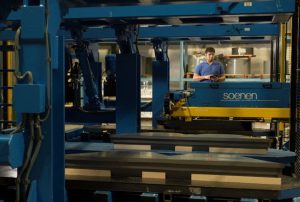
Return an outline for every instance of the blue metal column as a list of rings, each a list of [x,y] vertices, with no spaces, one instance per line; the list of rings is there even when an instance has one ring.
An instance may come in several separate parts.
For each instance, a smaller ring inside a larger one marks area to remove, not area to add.
[[[140,54],[118,54],[116,60],[116,75],[117,79],[116,86],[116,126],[116,130],[117,134],[124,133],[134,133],[140,131],[140,114],[141,110],[140,107],[141,103],[140,88]]]
[[[179,69],[180,67],[179,72],[179,86],[181,87],[179,87],[182,91],[184,88],[184,83],[183,79],[184,75],[184,53],[185,55],[184,50],[184,41],[180,41],[180,65]]]
[[[157,128],[157,121],[163,111],[165,94],[166,95],[168,91],[169,93],[169,68],[168,47],[167,40],[164,38],[155,38],[150,41],[152,41],[155,54],[156,62],[155,60],[152,64],[153,71],[152,76],[152,124],[153,128]]]
[[[89,60],[94,77],[94,80],[96,84],[98,93],[99,101],[101,102],[103,101],[102,92],[102,65],[100,61],[99,63],[98,53],[98,49],[97,45],[96,47],[93,46],[90,53],[89,54]]]
[[[64,58],[64,53],[65,49],[64,38],[61,36],[59,36],[58,41],[59,42],[58,49],[59,60],[58,61],[58,69],[53,70],[52,96],[53,102],[52,106],[53,108],[53,113],[55,116],[53,119],[53,145],[52,143],[53,159],[53,201],[62,201],[62,200],[66,201],[65,195],[66,197],[65,188],[65,161],[64,157],[65,149],[65,138],[64,134],[65,120],[65,109],[64,105],[65,99],[65,74],[64,63],[65,65]]]
[[[32,198],[27,200],[31,201],[35,199],[40,202],[44,202],[65,201],[64,164],[64,75],[63,40],[57,36],[61,20],[60,9],[57,0],[49,1],[47,5],[41,2],[39,6],[27,6],[22,8],[22,17],[21,22],[22,26],[21,41],[21,52],[20,56],[21,61],[20,70],[23,74],[26,70],[32,72],[34,84],[42,84],[46,86],[47,108],[45,113],[41,114],[42,124],[42,136],[43,134],[42,144],[37,159],[30,175],[32,186],[30,194]]]
[[[153,128],[157,128],[157,120],[160,116],[163,111],[165,94],[166,95],[168,91],[169,93],[169,61],[154,61],[152,64],[153,71],[152,78],[152,124]]]

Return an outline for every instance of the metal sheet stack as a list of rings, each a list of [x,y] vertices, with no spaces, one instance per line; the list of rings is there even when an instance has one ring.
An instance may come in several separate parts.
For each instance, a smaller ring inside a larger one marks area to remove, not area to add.
[[[265,154],[267,150],[271,143],[271,139],[265,139],[258,137],[253,137],[240,135],[222,134],[187,134],[158,132],[147,132],[149,133],[126,134],[112,136],[112,140],[115,149],[123,149],[146,150],[151,150],[158,149],[190,152],[195,151],[207,151],[217,153],[224,153],[247,154]]]
[[[66,176],[80,177],[87,180],[91,177],[94,177],[94,180],[101,182],[103,178],[118,179],[122,178],[125,179],[136,178],[141,180],[146,183],[148,182],[157,181],[164,183],[170,180],[180,180],[191,183],[189,185],[205,186],[211,186],[218,187],[225,183],[227,187],[234,188],[259,189],[275,190],[281,188],[281,173],[284,165],[265,161],[257,160],[245,157],[227,154],[194,153],[175,155],[161,154],[153,152],[129,151],[108,151],[101,152],[66,155]]]
[[[78,176],[90,178],[91,176],[98,177],[100,182],[102,177],[111,179],[120,178],[128,179],[134,177],[146,183],[150,181],[159,181],[163,183],[170,180],[181,180],[187,182],[191,185],[200,186],[212,186],[216,187],[226,185],[226,187],[235,188],[260,189],[280,189],[281,185],[281,173],[284,165],[277,163],[263,161],[245,157],[237,154],[265,154],[270,144],[270,140],[261,138],[237,135],[219,134],[212,134],[190,135],[175,133],[139,133],[137,134],[124,134],[112,137],[115,150],[91,153],[74,154],[66,155],[66,175],[75,177]],[[162,152],[170,149],[176,152]]]

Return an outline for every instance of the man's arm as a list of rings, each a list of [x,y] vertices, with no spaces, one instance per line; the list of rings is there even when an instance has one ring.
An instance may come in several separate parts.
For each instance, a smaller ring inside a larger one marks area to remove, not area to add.
[[[224,75],[220,75],[217,79],[218,82],[222,82],[225,81],[225,75],[223,74]]]
[[[196,73],[194,73],[193,78],[193,80],[200,81],[209,79],[207,80],[209,80],[211,76],[212,75],[208,75],[202,76]]]

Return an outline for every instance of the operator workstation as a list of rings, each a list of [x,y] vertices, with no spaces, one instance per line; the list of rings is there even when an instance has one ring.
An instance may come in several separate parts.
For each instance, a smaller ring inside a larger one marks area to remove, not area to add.
[[[99,0],[0,0],[0,201],[9,202],[152,202],[269,201],[300,201],[300,119],[299,34],[299,0],[253,0],[247,1],[225,0],[200,1],[148,0],[113,1]]]

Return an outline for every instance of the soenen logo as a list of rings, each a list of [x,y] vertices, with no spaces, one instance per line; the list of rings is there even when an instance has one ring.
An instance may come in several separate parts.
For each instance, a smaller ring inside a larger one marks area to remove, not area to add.
[[[223,95],[223,99],[226,100],[257,100],[257,93],[224,93]]]

